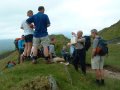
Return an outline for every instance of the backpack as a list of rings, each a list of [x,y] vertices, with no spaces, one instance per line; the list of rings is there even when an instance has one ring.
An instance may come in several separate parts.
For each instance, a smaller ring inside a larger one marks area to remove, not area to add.
[[[86,51],[88,51],[88,50],[91,46],[91,37],[89,36],[84,36],[85,40],[85,45],[84,46]]]
[[[105,56],[107,53],[108,55],[108,50],[107,41],[101,38],[98,38],[99,42],[98,40],[98,44],[96,50],[96,55]]]
[[[18,41],[22,38],[17,38],[14,40],[15,48],[18,49]]]

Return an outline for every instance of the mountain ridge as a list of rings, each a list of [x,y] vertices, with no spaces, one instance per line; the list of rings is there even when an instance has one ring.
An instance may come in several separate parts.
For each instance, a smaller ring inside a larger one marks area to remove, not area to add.
[[[112,39],[120,37],[120,19],[118,22],[114,24],[109,27],[107,27],[103,29],[100,31],[99,32],[100,35],[107,40],[114,40]],[[119,41],[120,41],[120,40],[119,39]]]

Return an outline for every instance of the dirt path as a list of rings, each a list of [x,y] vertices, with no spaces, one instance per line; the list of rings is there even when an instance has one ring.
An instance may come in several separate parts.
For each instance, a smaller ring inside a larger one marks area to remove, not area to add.
[[[105,77],[112,78],[120,80],[120,72],[116,72],[109,70],[105,69],[104,72]],[[94,73],[94,71],[90,68],[88,68],[88,72]]]
[[[105,70],[105,77],[108,77],[118,79],[120,80],[120,72],[115,72],[107,70]]]

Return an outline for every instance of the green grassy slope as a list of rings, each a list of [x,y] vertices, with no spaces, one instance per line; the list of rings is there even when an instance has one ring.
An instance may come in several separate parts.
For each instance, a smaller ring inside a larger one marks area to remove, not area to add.
[[[120,71],[120,45],[114,44],[110,44],[109,47],[109,53],[108,57],[105,58],[105,61],[106,65],[110,65],[111,66],[119,69]]]
[[[120,37],[120,21],[118,21],[118,22],[114,24],[107,28],[105,28],[99,32],[101,36],[102,36],[106,39],[109,40],[115,38]]]
[[[44,63],[46,62],[42,59],[39,59],[39,63],[35,65],[34,65],[30,62],[26,62],[22,64],[16,66],[12,68],[4,70],[2,74],[0,74],[0,90],[21,90],[22,87],[21,86],[27,81],[31,80],[36,77],[39,76],[43,75],[45,76],[52,75],[56,80],[60,89],[61,90],[119,90],[120,88],[120,82],[119,80],[111,79],[107,78],[106,81],[106,86],[100,87],[99,88],[96,84],[95,85],[93,80],[95,79],[93,74],[89,73],[85,76],[80,73],[82,72],[76,72],[73,67],[72,65],[66,67],[67,69],[66,68],[65,70],[65,65],[61,64],[51,64],[49,65]],[[17,60],[17,52],[15,52],[13,53],[4,59],[0,61],[0,69],[4,67],[9,60]],[[72,85],[69,78],[70,77],[71,77],[72,81]],[[67,73],[66,69],[67,70],[69,71]],[[70,76],[69,75],[70,73]]]
[[[47,76],[52,75],[56,80],[60,89],[61,90],[119,90],[120,88],[120,80],[113,79],[107,78],[106,79],[106,85],[103,87],[99,87],[94,83],[95,77],[95,75],[91,73],[87,72],[87,75],[85,76],[80,73],[82,72],[76,72],[73,67],[72,65],[66,67],[65,65],[61,64],[49,64],[51,65],[46,64],[44,60],[42,58],[38,59],[39,63],[35,65],[34,65],[29,61],[28,63],[28,61],[22,64],[18,65],[15,66],[15,67],[1,71],[1,69],[5,67],[6,63],[11,60],[14,61],[18,60],[17,59],[17,52],[14,52],[8,56],[0,61],[0,90],[21,90],[22,87],[27,81],[32,80],[36,77],[39,76]],[[120,69],[120,62],[119,58],[120,52],[120,45],[110,44],[112,45],[109,45],[110,50],[109,57],[104,59],[106,60],[105,61],[106,65],[111,65],[109,66],[115,67],[119,69]],[[68,42],[69,42],[69,39],[66,38],[62,35],[55,35],[53,36],[57,38],[57,45],[56,43],[57,52],[61,50],[62,46]],[[89,52],[87,54],[87,62],[91,63],[90,62],[90,55],[91,57],[90,49]],[[72,85],[70,79],[70,77],[72,81]],[[68,71],[68,72],[66,71],[67,69]]]

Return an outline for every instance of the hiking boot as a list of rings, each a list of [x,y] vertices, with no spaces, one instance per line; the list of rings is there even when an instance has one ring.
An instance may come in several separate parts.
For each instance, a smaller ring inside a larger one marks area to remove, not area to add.
[[[37,56],[33,56],[32,59],[32,63],[35,64],[37,63]]]
[[[78,72],[78,66],[74,64],[73,64],[76,71]]]
[[[37,64],[37,61],[36,60],[32,60],[33,65],[34,64]]]
[[[104,86],[105,84],[104,79],[101,79],[101,85]]]
[[[26,60],[29,61],[31,60],[31,57],[29,56],[27,56]]]
[[[95,83],[96,83],[99,87],[101,83],[99,82],[101,81],[96,79]]]
[[[25,61],[26,57],[27,56],[21,55],[20,59],[20,63],[23,63]]]

